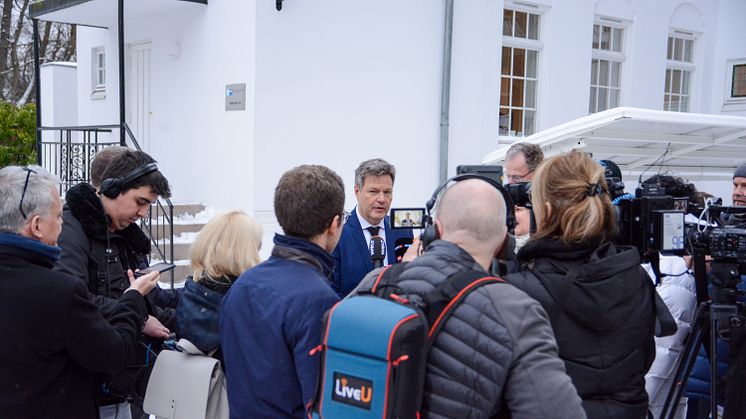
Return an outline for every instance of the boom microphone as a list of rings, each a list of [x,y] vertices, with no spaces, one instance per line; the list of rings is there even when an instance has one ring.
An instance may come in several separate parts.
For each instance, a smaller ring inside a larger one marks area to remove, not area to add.
[[[383,239],[379,236],[375,236],[371,238],[369,248],[371,258],[374,268],[379,268],[383,266],[383,262],[385,255],[385,243]]]
[[[413,243],[413,238],[400,238],[395,241],[395,245],[394,250],[397,263],[402,261],[404,255],[409,248]]]

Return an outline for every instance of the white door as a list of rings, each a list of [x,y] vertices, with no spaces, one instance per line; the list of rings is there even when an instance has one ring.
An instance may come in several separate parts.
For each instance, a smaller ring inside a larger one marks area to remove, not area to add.
[[[127,93],[126,100],[126,120],[135,138],[143,151],[149,152],[150,148],[150,65],[151,45],[150,41],[128,45],[128,53],[126,89]]]

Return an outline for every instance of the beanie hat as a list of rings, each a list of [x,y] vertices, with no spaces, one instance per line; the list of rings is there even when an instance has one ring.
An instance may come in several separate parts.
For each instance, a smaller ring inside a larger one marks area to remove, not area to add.
[[[736,169],[734,173],[733,178],[740,177],[746,177],[746,163],[741,163]]]
[[[621,170],[618,165],[614,162],[610,160],[599,160],[599,162],[604,169],[614,177],[616,177],[620,179],[622,179],[622,174]]]

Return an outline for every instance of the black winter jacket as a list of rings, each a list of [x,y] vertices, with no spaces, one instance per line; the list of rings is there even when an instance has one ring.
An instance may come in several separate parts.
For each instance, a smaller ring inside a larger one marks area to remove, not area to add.
[[[585,417],[580,400],[557,354],[557,347],[546,314],[539,304],[523,292],[508,284],[501,283],[483,285],[467,295],[452,313],[437,336],[429,353],[423,408],[424,417],[436,419],[446,418],[473,419],[510,416],[514,419],[563,418],[581,419]],[[414,299],[420,298],[454,273],[473,270],[485,271],[464,249],[450,242],[440,240],[433,243],[422,256],[409,263],[401,275],[399,285]],[[369,289],[380,271],[376,270],[366,276],[356,291]]]
[[[136,291],[127,292],[112,308],[110,316],[106,319],[89,299],[87,290],[80,281],[66,274],[52,271],[50,261],[28,250],[0,245],[0,416],[4,418],[25,419],[49,418],[72,419],[98,418],[98,409],[94,392],[94,372],[111,372],[124,366],[125,361],[134,350],[141,325],[147,314],[143,297]]]
[[[569,374],[582,399],[588,418],[645,418],[648,402],[644,377],[655,357],[653,284],[642,269],[638,252],[634,247],[616,246],[612,243],[589,243],[570,245],[557,240],[545,239],[528,242],[518,253],[520,261],[530,264],[528,271],[510,275],[505,279],[540,302],[549,315],[559,348],[560,357],[564,360]],[[574,281],[570,282],[567,275],[574,273]]]

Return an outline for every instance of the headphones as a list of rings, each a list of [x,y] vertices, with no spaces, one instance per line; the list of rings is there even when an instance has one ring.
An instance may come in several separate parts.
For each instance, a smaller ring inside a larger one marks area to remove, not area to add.
[[[111,199],[116,199],[121,193],[123,188],[137,179],[158,170],[158,167],[156,163],[149,163],[131,171],[123,176],[114,178],[109,178],[102,181],[100,193],[105,196]]]
[[[468,173],[455,176],[447,180],[437,188],[436,188],[431,197],[426,204],[426,211],[427,213],[423,219],[423,232],[421,238],[422,245],[425,249],[433,242],[439,239],[439,233],[435,227],[434,220],[432,213],[440,193],[452,182],[457,182],[469,179],[478,179],[486,182],[493,186],[502,196],[505,202],[506,208],[506,223],[508,230],[507,238],[510,239],[516,225],[515,212],[514,205],[509,193],[505,187],[499,183],[489,178],[473,173]],[[511,247],[509,242],[508,245],[504,244],[501,253],[511,250],[504,247]]]

